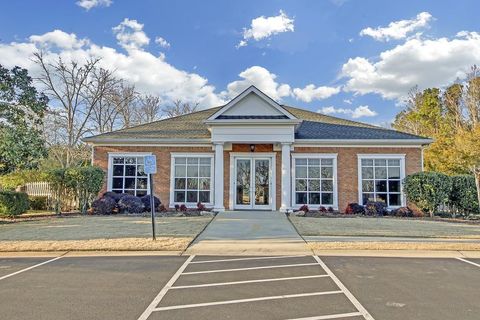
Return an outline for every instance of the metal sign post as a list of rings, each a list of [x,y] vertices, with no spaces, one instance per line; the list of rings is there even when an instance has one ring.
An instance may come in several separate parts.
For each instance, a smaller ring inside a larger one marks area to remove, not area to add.
[[[156,156],[154,155],[149,155],[144,157],[144,173],[149,174],[150,190],[150,202],[151,210],[152,232],[152,239],[156,241],[155,219],[155,206],[154,197],[153,176],[156,172],[157,165],[156,164]]]

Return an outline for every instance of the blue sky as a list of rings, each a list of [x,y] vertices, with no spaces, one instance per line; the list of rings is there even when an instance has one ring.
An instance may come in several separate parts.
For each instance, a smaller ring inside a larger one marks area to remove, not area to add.
[[[139,91],[161,95],[166,105],[174,98],[200,102],[203,107],[213,106],[229,99],[249,84],[253,84],[283,103],[346,118],[377,124],[389,123],[400,109],[399,103],[411,87],[443,86],[465,75],[471,65],[480,63],[480,29],[476,14],[480,8],[478,1],[358,1],[348,0],[302,1],[174,1],[74,0],[52,1],[12,1],[3,3],[0,13],[0,64],[7,66],[21,65],[36,73],[36,68],[30,60],[30,55],[41,47],[52,59],[58,56],[82,59],[93,56],[101,57],[104,66],[117,69],[119,75],[136,84]],[[243,40],[246,45],[237,46]]]

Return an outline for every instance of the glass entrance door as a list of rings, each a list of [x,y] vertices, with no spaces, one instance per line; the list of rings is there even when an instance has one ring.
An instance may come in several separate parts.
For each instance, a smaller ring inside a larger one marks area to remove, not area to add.
[[[271,209],[271,161],[267,158],[258,158],[253,157],[249,158],[235,158],[235,209]]]

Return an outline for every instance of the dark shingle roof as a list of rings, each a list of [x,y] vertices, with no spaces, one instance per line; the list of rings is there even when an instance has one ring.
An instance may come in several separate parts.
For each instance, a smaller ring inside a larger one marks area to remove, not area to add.
[[[303,120],[296,133],[295,139],[423,139],[425,138],[392,130],[385,129],[367,124],[325,115],[311,111],[283,105],[285,109],[297,118]],[[216,107],[172,118],[160,120],[145,124],[98,135],[83,139],[86,141],[104,140],[105,141],[125,140],[176,139],[209,139],[211,135],[207,125],[203,121],[207,119],[219,110],[222,107]]]
[[[295,135],[295,139],[346,139],[350,140],[363,139],[425,139],[425,138],[418,136],[397,131],[375,127],[365,127],[326,123],[310,121],[303,121],[297,130]]]

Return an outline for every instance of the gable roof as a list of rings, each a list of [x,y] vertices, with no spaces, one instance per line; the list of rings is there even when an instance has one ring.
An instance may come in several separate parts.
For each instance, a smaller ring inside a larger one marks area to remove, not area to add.
[[[233,120],[256,119],[285,120],[299,120],[274,100],[253,85],[251,85],[222,107],[216,112],[205,120],[205,122],[215,123],[219,120]],[[229,113],[244,101],[250,98],[256,99],[257,103],[249,103],[256,108],[263,109],[264,114],[258,112],[259,110],[250,109],[251,114],[244,114],[244,110],[241,115],[237,114],[231,115]],[[248,116],[248,118],[244,118],[244,116]]]
[[[197,142],[201,141],[209,142],[211,137],[208,124],[203,122],[223,108],[221,106],[171,118],[164,119],[141,125],[85,138],[85,142],[99,143],[144,142],[173,141]],[[282,105],[283,108],[295,117],[303,121],[298,125],[295,135],[295,140],[411,140],[417,140],[421,143],[429,143],[426,138],[393,130],[386,129],[363,123],[334,117],[290,106]]]

